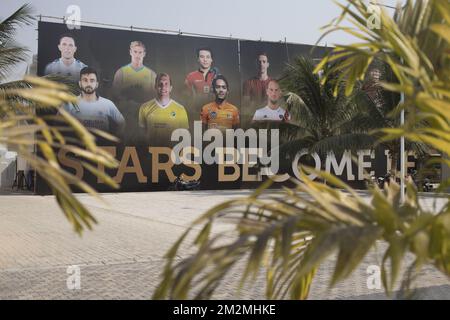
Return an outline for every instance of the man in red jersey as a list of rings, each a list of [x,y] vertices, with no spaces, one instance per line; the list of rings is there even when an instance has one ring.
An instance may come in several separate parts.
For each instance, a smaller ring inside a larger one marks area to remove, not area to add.
[[[216,68],[212,68],[213,61],[213,54],[211,49],[207,47],[204,47],[197,49],[197,58],[199,65],[199,69],[190,73],[186,76],[185,83],[186,88],[190,96],[200,96],[204,95],[208,96],[212,92],[211,88],[213,80],[218,73]]]
[[[243,97],[242,102],[242,126],[245,128],[251,126],[253,116],[256,110],[256,108],[266,101],[266,89],[269,83],[272,79],[268,73],[269,66],[270,66],[268,54],[265,52],[261,52],[256,55],[256,59],[257,73],[254,77],[246,80],[243,85],[243,89],[242,93]]]
[[[243,96],[248,98],[253,101],[263,102],[266,98],[266,89],[268,84],[272,78],[268,74],[268,69],[270,65],[268,56],[266,52],[262,52],[257,55],[256,63],[257,67],[257,75],[249,79],[244,82],[243,91]]]

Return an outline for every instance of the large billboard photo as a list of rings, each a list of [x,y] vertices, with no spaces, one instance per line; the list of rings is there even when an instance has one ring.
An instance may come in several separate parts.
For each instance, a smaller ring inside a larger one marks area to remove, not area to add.
[[[68,77],[79,90],[77,103],[62,107],[88,128],[105,131],[119,137],[120,143],[113,143],[98,137],[98,144],[114,155],[120,163],[117,169],[104,169],[120,186],[120,191],[137,191],[168,190],[175,179],[183,173],[184,179],[200,181],[202,189],[220,189],[254,187],[268,175],[281,174],[283,183],[298,173],[294,165],[283,168],[282,161],[269,150],[279,139],[277,126],[290,122],[290,114],[284,100],[280,81],[287,64],[298,55],[308,55],[317,60],[326,52],[326,48],[319,47],[311,53],[312,46],[295,44],[202,37],[112,29],[84,26],[79,30],[68,30],[65,24],[40,21],[39,26],[38,55],[38,76],[53,74]],[[62,147],[57,154],[63,167],[82,178],[100,191],[111,191],[107,186],[84,169],[70,152]],[[50,192],[38,174],[35,192],[42,194]],[[343,154],[341,163],[346,162],[351,171],[359,171]],[[352,176],[340,170],[345,180]],[[269,127],[262,129],[260,123],[270,123]],[[319,160],[319,167],[324,167],[325,160]]]

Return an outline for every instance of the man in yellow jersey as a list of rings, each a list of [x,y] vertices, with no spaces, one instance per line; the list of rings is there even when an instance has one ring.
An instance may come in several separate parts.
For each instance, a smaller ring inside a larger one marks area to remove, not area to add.
[[[163,146],[172,145],[170,140],[173,129],[181,128],[189,129],[188,117],[184,107],[170,98],[170,94],[173,89],[170,76],[164,72],[157,75],[155,86],[157,97],[143,104],[139,110],[139,126],[142,130],[146,138],[146,141],[151,143],[153,145]]]
[[[120,68],[116,71],[113,82],[113,87],[121,93],[125,94],[135,101],[141,101],[141,102],[154,97],[154,90],[156,76],[155,72],[143,64],[144,57],[146,56],[146,46],[140,41],[133,41],[130,45],[130,49],[131,63]]]
[[[229,129],[236,129],[239,125],[240,121],[239,110],[233,105],[226,100],[229,91],[228,90],[229,87],[227,79],[222,75],[218,75],[212,82],[212,87],[216,97],[214,101],[203,106],[201,112],[201,118],[204,130],[214,128],[222,130]]]

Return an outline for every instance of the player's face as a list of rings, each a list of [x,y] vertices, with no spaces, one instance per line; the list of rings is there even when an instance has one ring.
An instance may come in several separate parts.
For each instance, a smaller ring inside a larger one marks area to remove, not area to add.
[[[143,62],[144,56],[145,58],[146,53],[143,47],[139,46],[135,46],[131,48],[130,49],[130,54],[132,61],[138,64],[142,64]]]
[[[380,79],[381,74],[379,70],[375,69],[371,71],[370,72],[370,76],[373,81],[379,81]]]
[[[95,74],[83,74],[81,77],[79,84],[82,91],[83,92],[87,94],[90,94],[95,93],[98,87],[98,83],[97,78]]]
[[[268,99],[274,104],[278,103],[278,102],[281,97],[281,91],[278,83],[271,81],[268,85],[267,89],[266,93],[267,92]]]
[[[61,40],[59,46],[58,44],[58,49],[60,50],[62,58],[69,59],[73,58],[75,53],[77,49],[75,45],[74,39],[73,39],[69,37],[63,37]]]
[[[162,98],[163,97],[170,97],[170,94],[172,90],[172,87],[170,83],[170,78],[166,76],[163,76],[159,81],[157,84],[157,88],[158,96]]]
[[[268,58],[264,55],[260,55],[257,60],[257,64],[258,70],[260,73],[264,73],[268,71],[267,70],[269,66]]]
[[[227,96],[228,92],[228,90],[227,85],[225,81],[221,79],[220,79],[216,81],[215,90],[216,97],[222,100],[225,100]]]
[[[211,56],[211,52],[206,50],[200,50],[199,53],[198,61],[201,66],[203,69],[207,69],[211,67],[213,61]]]

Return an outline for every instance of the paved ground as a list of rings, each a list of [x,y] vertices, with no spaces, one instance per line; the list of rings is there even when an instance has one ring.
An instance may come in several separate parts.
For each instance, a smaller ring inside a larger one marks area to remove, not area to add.
[[[150,299],[164,263],[163,256],[170,246],[194,219],[213,205],[234,197],[246,195],[249,191],[199,191],[195,192],[165,192],[108,194],[104,195],[107,205],[85,195],[78,196],[94,214],[99,223],[93,232],[86,232],[81,238],[75,234],[59,210],[51,196],[0,195],[0,299]],[[381,289],[367,289],[367,266],[380,264],[380,253],[373,252],[365,260],[362,266],[347,280],[328,291],[328,281],[333,265],[333,259],[324,264],[320,270],[313,285],[310,299],[386,299]],[[450,280],[428,266],[418,279],[418,298],[431,299],[450,299]],[[242,268],[238,266],[235,273],[226,278],[222,287],[215,295],[215,299],[264,299],[263,272],[251,287],[245,287],[239,296],[233,293]],[[81,276],[80,289],[68,289],[68,266],[78,265]],[[429,197],[422,200],[425,206],[433,207],[435,201],[438,206],[444,205],[442,199]],[[223,224],[217,230],[229,227]]]

